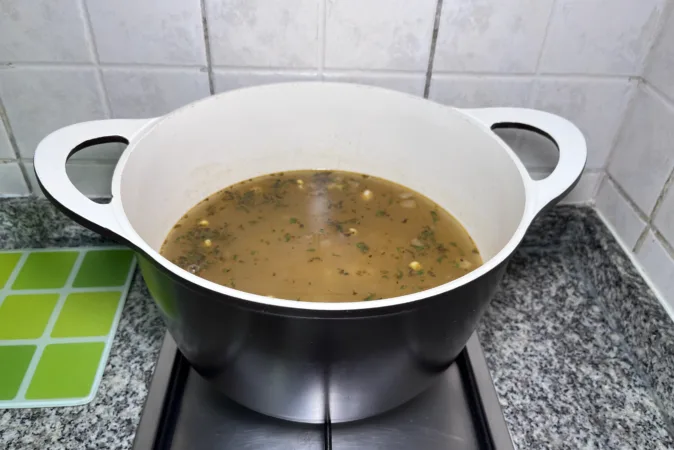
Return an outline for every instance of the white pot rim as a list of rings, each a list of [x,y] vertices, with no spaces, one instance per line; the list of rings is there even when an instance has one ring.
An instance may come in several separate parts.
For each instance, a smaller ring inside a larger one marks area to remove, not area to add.
[[[430,289],[407,295],[379,300],[336,303],[308,302],[273,298],[233,289],[201,278],[168,261],[142,239],[132,226],[124,209],[121,193],[121,178],[130,156],[146,136],[152,133],[156,126],[179,112],[205,102],[223,101],[232,91],[203,99],[159,118],[140,120],[113,120],[83,123],[57,130],[42,141],[38,147],[35,158],[35,170],[43,188],[53,200],[72,213],[121,237],[150,258],[168,272],[198,287],[224,296],[233,297],[254,303],[288,309],[314,311],[344,311],[377,309],[403,305],[439,295],[471,283],[499,266],[516,250],[532,221],[543,208],[569,190],[580,177],[586,160],[586,145],[583,136],[575,126],[561,117],[535,110],[515,108],[454,109],[497,141],[519,172],[524,187],[525,199],[524,210],[518,226],[506,245],[477,269],[457,279]],[[76,145],[97,136],[110,136],[109,129],[102,129],[104,123],[125,132],[130,142],[116,166],[112,181],[112,201],[106,205],[95,204],[85,199],[72,185],[65,174],[65,161]],[[492,126],[500,123],[519,124],[526,128],[541,130],[555,140],[560,152],[559,163],[550,176],[544,180],[534,181],[516,154],[492,130]],[[346,86],[341,83],[300,82],[282,84],[283,88],[292,89],[298,85],[319,84],[326,86]],[[418,102],[418,97],[396,92],[395,95],[406,95]],[[367,86],[358,86],[359,89],[383,89]]]

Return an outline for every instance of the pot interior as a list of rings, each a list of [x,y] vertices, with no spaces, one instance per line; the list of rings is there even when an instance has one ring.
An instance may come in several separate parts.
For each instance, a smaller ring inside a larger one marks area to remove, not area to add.
[[[374,175],[402,184],[427,196],[454,215],[464,226],[476,243],[485,262],[498,253],[511,239],[522,219],[526,199],[524,182],[512,155],[497,137],[461,112],[417,97],[372,87],[326,83],[289,83],[244,89],[215,96],[187,106],[167,116],[129,146],[121,162],[112,193],[118,195],[131,227],[157,252],[170,229],[194,204],[213,193],[242,180],[274,172],[305,169],[335,169]]]

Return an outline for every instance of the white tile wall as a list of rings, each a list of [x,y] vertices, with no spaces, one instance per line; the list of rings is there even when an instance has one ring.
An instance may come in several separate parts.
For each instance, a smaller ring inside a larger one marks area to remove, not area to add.
[[[519,139],[514,149],[526,167],[533,169],[537,173],[544,173],[549,174],[551,169],[555,167],[559,158],[559,152],[556,145],[550,139],[535,132],[524,130],[518,130],[517,132]],[[550,169],[548,170],[540,170],[542,169]]]
[[[414,71],[425,71],[428,66],[436,5],[436,0],[327,0],[326,21],[325,60],[325,68],[356,69],[380,69]]]
[[[85,0],[89,15],[100,62],[105,63],[183,65],[206,65],[206,59],[200,0]]]
[[[144,117],[160,115],[212,93],[273,82],[316,80],[350,82],[379,86],[422,96],[428,86],[431,100],[458,107],[512,106],[541,108],[569,118],[583,130],[589,142],[589,169],[565,202],[586,203],[594,198],[618,131],[624,129],[611,161],[611,175],[643,212],[637,214],[610,182],[604,182],[598,199],[625,228],[633,243],[646,225],[640,218],[648,215],[672,166],[674,157],[666,143],[672,140],[669,102],[652,98],[652,90],[642,88],[627,121],[621,125],[631,95],[629,75],[640,75],[648,48],[655,42],[645,77],[664,94],[674,92],[671,27],[654,37],[664,0],[443,0],[432,70],[427,81],[437,0],[284,0],[276,2],[261,0],[0,0],[0,88],[0,98],[34,191],[31,157],[38,142],[52,130],[80,121],[116,117]],[[110,173],[124,146],[120,144],[104,144],[78,152],[67,168],[82,190],[93,195],[108,194]],[[543,178],[557,162],[557,149],[545,139],[527,131],[501,130],[500,134],[513,147],[535,178]],[[11,161],[2,169],[13,187],[0,184],[0,191],[27,192],[13,150],[0,123],[0,160]],[[671,195],[665,198],[651,226],[669,228]]]
[[[604,217],[614,228],[626,246],[633,248],[642,232],[645,228],[646,224],[639,214],[628,202],[622,195],[607,176],[603,181],[599,189],[596,200],[596,207],[602,213]]]
[[[543,42],[553,0],[444,0],[443,4],[435,56],[434,67],[436,71],[455,72],[534,73]]]
[[[633,83],[626,79],[606,80],[587,79],[579,80],[563,79],[540,79],[535,83],[533,107],[560,115],[570,120],[580,128],[587,140],[588,152],[587,168],[598,169],[605,167],[607,159],[612,147],[614,139],[628,103]]]
[[[348,73],[331,73],[326,71],[323,76],[324,81],[355,83],[376,86],[408,93],[419,96],[423,96],[426,74],[393,74],[371,73],[350,74]]]
[[[672,292],[674,229],[674,184],[665,195],[664,185],[674,166],[674,0],[442,0],[441,14],[436,24],[437,0],[0,0],[0,106],[10,128],[0,127],[0,195],[40,194],[33,173],[32,158],[36,144],[52,130],[77,122],[115,117],[144,117],[160,115],[213,93],[266,83],[313,80],[351,82],[379,86],[421,96],[427,92],[431,100],[458,107],[514,106],[539,108],[567,117],[579,126],[588,140],[588,168],[575,189],[563,201],[567,203],[587,203],[595,199],[598,209],[637,256],[660,289]],[[111,172],[125,145],[105,144],[81,150],[68,165],[68,172],[82,192],[97,196],[109,194]],[[500,135],[516,152],[535,179],[545,178],[557,162],[556,146],[535,133],[501,129]],[[18,161],[7,134],[14,135],[20,156]],[[438,26],[437,41],[432,45],[434,24]],[[27,187],[21,167],[25,167],[30,183]],[[638,89],[633,77],[645,81]],[[602,181],[604,169],[611,175]]]
[[[83,148],[76,153],[72,155],[69,161],[100,161],[104,164],[118,160],[126,146],[125,144],[119,143],[106,143],[102,144],[99,144]]]
[[[66,170],[68,175],[74,185],[84,194],[91,197],[109,197],[111,194],[111,180],[115,167],[115,163],[100,163],[96,164],[80,162],[67,163]]]
[[[672,74],[674,67],[674,0],[658,1],[632,3],[624,7],[634,7],[635,18],[639,9],[653,7],[664,11],[658,21],[650,18],[645,26],[649,31],[657,21],[658,34],[644,43],[652,46],[643,69],[641,83],[623,121],[607,170],[621,190],[615,192],[615,202],[621,205],[623,213],[616,216],[604,215],[631,249],[644,272],[651,281],[671,314],[674,310],[674,189],[672,182],[674,175],[674,81]],[[596,201],[601,210],[602,204],[602,192]],[[641,43],[633,51],[641,51]],[[631,213],[625,212],[628,202]],[[636,234],[640,237],[634,240]]]
[[[654,47],[651,51],[648,58],[644,76],[651,84],[663,92],[671,99],[674,99],[674,3],[671,3],[666,14],[666,19],[661,26],[662,30],[660,34],[656,39]]]
[[[658,238],[654,233],[649,232],[643,244],[637,253],[637,258],[644,269],[664,300],[668,304],[671,309],[674,309],[674,260],[672,254]]]
[[[666,239],[670,243],[674,243],[674,185],[670,185],[662,200],[662,201],[655,215],[653,223],[655,226]]]
[[[609,172],[641,210],[648,215],[651,213],[664,184],[674,165],[674,108],[666,104],[649,90],[642,87],[638,91],[633,105],[622,127],[611,162],[608,167]]]
[[[15,158],[14,152],[11,146],[8,135],[5,128],[1,120],[0,123],[0,159],[11,159]]]
[[[32,68],[10,68],[0,69],[0,97],[3,102],[22,157],[31,159],[39,141],[52,131],[67,125],[88,120],[101,119],[105,117],[103,102],[93,68],[61,68],[55,67],[50,69]]]
[[[517,148],[519,144],[520,134],[520,130],[512,128],[503,128],[494,130],[495,134],[499,136],[504,142],[512,148]]]
[[[0,197],[6,197],[24,195],[28,195],[30,191],[29,191],[18,163],[16,162],[0,162]]]
[[[159,116],[192,102],[210,95],[207,73],[197,68],[173,69],[151,69],[105,68],[103,72],[103,78],[110,104],[113,117],[120,118],[142,118]]]
[[[66,170],[71,181],[81,192],[90,197],[109,197],[111,194],[111,181],[115,166],[115,162],[101,162],[95,163],[87,162],[76,161],[67,163]],[[26,169],[34,196],[45,197],[37,181],[32,163],[26,163]]]
[[[289,0],[279,1],[257,0],[205,0],[212,61],[215,66],[275,68],[317,68],[319,63],[319,51],[322,47],[319,38],[319,25],[323,21],[319,14],[319,5],[322,0]]]
[[[561,200],[561,203],[566,204],[590,204],[595,198],[603,178],[604,174],[600,172],[586,172],[582,174],[580,179],[574,189]]]
[[[575,188],[559,201],[560,204],[579,205],[584,205],[591,204],[595,198],[601,182],[603,175],[601,172],[584,172],[581,176]],[[547,177],[553,169],[543,171],[539,170],[531,170],[530,173],[533,179],[537,180],[541,180]]]
[[[316,81],[320,79],[318,72],[285,72],[253,71],[231,71],[214,69],[214,85],[216,93],[241,88],[274,83],[304,81]]]
[[[532,78],[511,78],[487,76],[465,76],[434,74],[431,81],[429,99],[448,105],[458,107],[479,107],[500,106],[523,107],[528,106],[532,87]]]
[[[541,59],[540,70],[546,73],[557,73],[635,75],[639,75],[657,24],[664,0],[557,0],[556,8],[550,24],[545,48]]]
[[[91,60],[92,55],[87,44],[84,21],[80,2],[75,0],[1,0],[0,5],[0,62],[86,62]]]
[[[32,162],[25,162],[24,164],[29,184],[31,190],[33,195],[37,197],[45,197],[38,183],[34,170],[34,166]]]
[[[29,191],[22,174],[18,162],[0,162],[0,197],[5,196],[18,196],[27,195]]]

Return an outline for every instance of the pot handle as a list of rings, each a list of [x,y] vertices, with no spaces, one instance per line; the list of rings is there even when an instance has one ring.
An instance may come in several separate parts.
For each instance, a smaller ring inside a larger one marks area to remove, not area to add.
[[[113,119],[107,120],[85,122],[72,125],[54,131],[39,143],[34,156],[34,168],[38,182],[45,195],[51,200],[67,215],[76,221],[105,235],[128,241],[115,218],[111,204],[99,204],[86,197],[73,185],[66,172],[66,162],[71,155],[88,146],[108,142],[121,142],[127,144],[142,128],[157,119],[146,119],[130,120]]]
[[[587,156],[586,141],[581,131],[571,122],[557,115],[537,110],[522,108],[481,108],[463,110],[492,130],[500,128],[514,128],[527,129],[546,136],[556,144],[559,152],[558,164],[549,176],[541,180],[531,180],[534,187],[534,206],[537,213],[556,200],[570,191],[578,181],[584,168]]]

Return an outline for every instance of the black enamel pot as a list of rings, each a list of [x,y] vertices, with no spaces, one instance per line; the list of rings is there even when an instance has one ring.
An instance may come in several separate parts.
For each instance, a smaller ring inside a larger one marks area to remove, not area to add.
[[[586,157],[586,143],[579,130],[565,119],[540,111],[510,108],[459,110],[401,93],[365,86],[325,83],[291,83],[236,90],[193,103],[162,117],[144,120],[109,120],[76,124],[54,132],[40,142],[34,158],[37,177],[46,195],[76,221],[128,244],[139,253],[141,271],[177,345],[196,370],[234,400],[261,413],[295,421],[320,422],[328,415],[333,422],[356,420],[388,410],[407,401],[431,385],[455,359],[471,335],[501,279],[508,260],[537,214],[572,188],[582,172]],[[405,185],[425,195],[458,218],[475,241],[486,263],[465,276],[432,289],[391,299],[348,303],[310,303],[264,297],[218,285],[193,275],[161,257],[158,251],[171,226],[192,206],[214,192],[241,180],[274,172],[316,168],[346,170],[374,175]],[[104,205],[91,202],[72,185],[65,172],[66,159],[77,149],[108,140],[129,142],[116,168],[112,183],[113,201]],[[558,166],[548,178],[535,182],[509,147],[491,131],[496,127],[520,127],[538,130],[555,141],[560,151]]]

